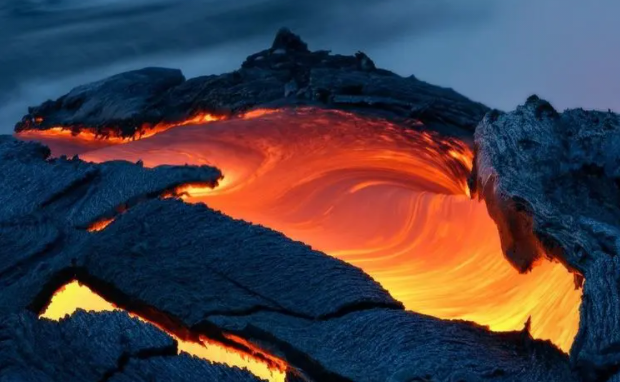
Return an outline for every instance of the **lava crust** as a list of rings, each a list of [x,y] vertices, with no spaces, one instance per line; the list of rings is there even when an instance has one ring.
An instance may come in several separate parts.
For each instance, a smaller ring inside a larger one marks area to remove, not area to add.
[[[177,355],[176,342],[166,334],[154,327],[131,318],[126,313],[114,312],[95,314],[79,311],[59,323],[38,319],[31,313],[0,317],[0,374],[3,381],[61,382],[68,381],[92,382],[109,381],[153,381],[192,382],[198,380],[218,382],[255,382],[260,381],[249,373],[239,369],[206,363],[186,355]]]
[[[547,102],[532,95],[524,105],[509,113],[490,112],[478,127],[475,134],[476,154],[474,172],[471,179],[473,190],[486,200],[489,210],[499,227],[504,251],[510,261],[523,270],[529,269],[544,254],[554,257],[576,273],[576,280],[579,285],[585,276],[579,333],[571,350],[571,360],[586,380],[597,381],[604,380],[617,371],[620,360],[620,298],[620,164],[620,116],[611,112],[587,111],[576,109],[559,113]]]

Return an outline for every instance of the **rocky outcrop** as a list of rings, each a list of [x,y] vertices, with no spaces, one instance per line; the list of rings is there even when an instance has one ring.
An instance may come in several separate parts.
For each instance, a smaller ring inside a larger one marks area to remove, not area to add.
[[[485,199],[491,215],[498,224],[504,252],[509,261],[522,271],[530,269],[539,257],[548,256],[560,261],[576,273],[577,285],[585,278],[579,333],[571,350],[571,359],[586,381],[600,381],[617,372],[620,361],[620,264],[618,255],[620,251],[620,116],[611,112],[586,111],[577,109],[559,113],[547,102],[533,95],[524,105],[509,113],[490,112],[478,127],[475,134],[475,164],[471,182],[473,191]]]
[[[17,131],[63,126],[76,132],[86,129],[102,136],[117,136],[130,137],[161,122],[174,123],[185,120],[199,113],[209,113],[226,116],[239,114],[253,108],[305,105],[352,110],[400,120],[422,122],[432,128],[463,130],[470,133],[488,109],[483,105],[472,101],[450,89],[430,85],[411,76],[404,78],[386,70],[378,69],[369,57],[360,52],[353,56],[332,55],[327,51],[310,51],[302,40],[285,28],[277,34],[271,48],[249,56],[238,70],[225,74],[199,77],[186,80],[177,69],[148,68],[119,74],[103,80],[76,88],[58,99],[30,108],[28,114],[15,126]]]
[[[130,163],[87,164],[77,159],[48,160],[43,146],[6,139],[0,141],[4,183],[14,183],[24,174],[33,174],[32,182],[21,185],[32,206],[22,209],[23,198],[4,198],[0,210],[0,285],[0,322],[6,322],[9,333],[19,320],[50,338],[49,346],[65,346],[63,341],[89,333],[95,339],[101,331],[107,335],[91,344],[77,339],[64,350],[82,363],[76,374],[113,381],[196,380],[196,375],[214,376],[212,380],[251,380],[246,373],[214,366],[200,360],[174,356],[160,357],[159,350],[172,351],[172,340],[148,326],[115,312],[103,315],[82,313],[59,323],[36,321],[33,315],[43,309],[56,289],[70,280],[77,279],[108,300],[184,337],[202,335],[248,352],[248,343],[285,361],[289,366],[289,380],[318,381],[408,381],[417,380],[574,381],[567,356],[549,343],[532,339],[527,332],[495,333],[471,323],[445,321],[407,311],[376,282],[356,268],[266,228],[230,218],[203,205],[189,205],[174,199],[161,199],[151,192],[181,181],[212,181],[219,173],[210,168],[181,171],[190,178],[177,177],[178,167],[162,167],[155,180],[148,177],[151,171]],[[0,342],[0,351],[9,355],[0,364],[14,378],[43,373],[42,381],[62,380],[67,363],[51,356],[30,368],[24,360],[41,358],[36,349],[20,352],[28,341],[20,339]],[[131,206],[102,231],[88,232],[78,223],[99,217],[104,208],[80,208],[85,205],[99,206],[112,197],[106,189],[114,189],[115,201]],[[63,167],[88,169],[76,174],[94,174],[74,176]],[[128,201],[141,194],[151,195],[137,204]],[[37,181],[54,181],[49,193]],[[141,181],[119,181],[128,175]],[[83,215],[82,221],[69,218]],[[237,342],[231,334],[243,339]],[[155,355],[147,349],[158,349]]]

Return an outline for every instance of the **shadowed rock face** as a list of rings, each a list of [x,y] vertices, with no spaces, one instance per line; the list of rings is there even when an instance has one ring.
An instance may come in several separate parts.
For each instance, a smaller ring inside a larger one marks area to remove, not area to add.
[[[299,37],[284,28],[277,35],[271,48],[249,56],[240,69],[235,72],[186,80],[178,70],[151,68],[123,73],[91,84],[80,86],[57,100],[46,102],[37,107],[30,108],[29,112],[16,127],[16,131],[64,126],[76,132],[87,129],[104,136],[111,134],[131,137],[145,124],[151,126],[160,122],[174,123],[185,120],[199,112],[227,115],[240,113],[252,108],[306,105],[362,111],[390,118],[419,120],[434,128],[463,130],[471,132],[488,109],[483,105],[473,102],[452,90],[431,85],[412,77],[404,78],[385,70],[377,69],[371,59],[361,52],[353,56],[332,55],[327,51],[311,52]]]
[[[3,159],[2,176],[7,184],[26,173],[37,174],[22,189],[34,206],[19,209],[24,198],[4,199],[0,214],[0,285],[0,319],[9,329],[22,324],[50,338],[50,346],[64,346],[54,339],[62,332],[63,339],[104,332],[106,336],[91,346],[79,339],[65,350],[84,361],[78,371],[94,378],[105,374],[110,381],[195,380],[197,375],[213,376],[213,380],[252,380],[247,374],[216,367],[195,359],[174,356],[160,357],[157,349],[171,350],[171,340],[148,325],[134,321],[121,314],[81,314],[60,323],[36,321],[31,312],[40,312],[56,289],[75,277],[109,300],[173,330],[183,330],[221,340],[232,333],[285,360],[296,373],[291,379],[314,381],[407,381],[416,380],[574,381],[567,357],[549,343],[530,339],[528,332],[500,334],[467,322],[445,321],[403,310],[402,305],[362,271],[271,230],[230,218],[203,205],[188,205],[177,199],[159,199],[149,191],[164,189],[179,181],[213,181],[220,173],[211,168],[195,168],[196,173],[181,171],[189,177],[177,178],[177,167],[163,167],[154,179],[149,178],[152,171],[130,163],[87,164],[78,160],[47,160],[44,147],[7,138],[1,142],[0,153]],[[29,380],[54,381],[65,375],[66,362],[50,357],[41,359],[41,368],[27,366],[21,357],[39,357],[36,349],[24,356],[19,350],[26,340],[1,341],[0,351],[12,355],[3,359],[2,367],[14,376],[43,375]],[[80,222],[100,217],[99,208],[80,209],[80,204],[97,206],[112,197],[105,189],[112,188],[130,207],[101,232],[86,232]],[[86,168],[95,175],[75,187],[72,173],[63,167]],[[55,173],[52,203],[48,192],[39,192],[38,179],[51,179]],[[127,201],[147,190],[151,196],[134,205]],[[143,182],[116,182],[129,174]],[[126,354],[122,369],[118,367],[119,354]],[[83,213],[83,221],[68,218]],[[130,334],[129,340],[116,340]]]
[[[620,118],[617,114],[577,109],[559,113],[547,102],[533,96],[522,106],[510,113],[491,112],[484,119],[475,132],[476,159],[471,184],[476,192],[486,200],[491,215],[498,224],[504,252],[509,260],[521,270],[528,270],[537,258],[546,254],[559,260],[585,278],[579,333],[571,351],[572,362],[586,380],[604,380],[617,371],[620,360],[620,286],[620,169]]]

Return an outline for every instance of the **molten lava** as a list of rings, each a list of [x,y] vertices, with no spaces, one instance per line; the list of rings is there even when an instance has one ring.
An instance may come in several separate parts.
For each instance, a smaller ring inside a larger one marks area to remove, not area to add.
[[[104,229],[116,219],[113,218],[106,218],[99,220],[90,225],[87,229],[88,232],[96,232],[100,231]]]
[[[203,336],[199,336],[199,342],[184,340],[178,336],[167,331],[178,343],[178,350],[214,363],[220,363],[247,369],[253,374],[262,379],[273,382],[285,382],[286,365],[283,361],[259,351],[250,343],[232,335],[226,335],[229,340],[260,354],[261,358],[240,351],[211,340]],[[85,286],[73,281],[59,289],[53,296],[48,306],[40,317],[56,321],[74,313],[78,309],[96,312],[119,310],[114,305],[101,297]],[[131,314],[132,316],[148,322],[137,315]],[[161,326],[153,324],[163,330]]]
[[[520,274],[503,258],[497,229],[483,203],[469,199],[466,178],[471,167],[472,153],[463,143],[403,128],[384,121],[365,118],[341,112],[305,109],[294,111],[280,111],[256,115],[252,120],[236,119],[174,129],[150,138],[85,153],[83,159],[98,162],[115,159],[143,160],[145,165],[176,164],[214,165],[222,170],[225,178],[215,190],[188,186],[184,199],[190,202],[202,202],[231,216],[267,226],[361,268],[379,282],[410,310],[442,318],[471,320],[497,331],[521,330],[530,316],[533,337],[551,340],[565,351],[569,350],[578,327],[581,292],[575,289],[572,275],[559,263],[543,262],[528,274]]]
[[[193,117],[181,122],[175,123],[159,123],[153,126],[144,123],[136,132],[133,136],[126,137],[118,135],[114,129],[107,129],[103,132],[97,133],[87,129],[83,129],[76,131],[70,128],[64,127],[54,127],[43,130],[27,130],[21,131],[16,135],[20,138],[26,140],[44,140],[54,155],[67,155],[67,156],[79,154],[85,151],[106,147],[112,145],[121,144],[153,136],[174,127],[212,122],[224,119],[226,117],[205,113],[199,113]],[[44,120],[40,118],[35,118],[35,122],[40,123]],[[260,109],[250,113],[256,113],[253,115],[260,115]]]
[[[121,136],[113,129],[107,129],[103,132],[98,133],[86,128],[78,130],[60,126],[41,130],[21,130],[17,135],[20,139],[27,140],[44,141],[54,156],[64,155],[69,156],[80,154],[84,152],[118,144],[122,144],[154,136],[175,127],[190,125],[202,124],[226,119],[226,116],[207,113],[199,113],[194,116],[180,122],[173,123],[161,122],[155,125],[143,124],[133,136]],[[255,109],[240,115],[239,119],[251,119],[278,112],[274,109]],[[37,124],[43,123],[43,118],[39,117],[34,119]]]

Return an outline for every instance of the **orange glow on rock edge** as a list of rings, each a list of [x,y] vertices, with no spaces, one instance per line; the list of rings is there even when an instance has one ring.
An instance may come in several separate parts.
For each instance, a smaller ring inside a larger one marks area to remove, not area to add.
[[[249,348],[253,353],[265,357],[268,361],[250,354],[246,354],[238,350],[211,340],[200,335],[200,343],[183,340],[172,333],[166,332],[177,341],[179,352],[184,352],[213,363],[220,363],[246,369],[259,378],[272,382],[284,382],[286,375],[286,363],[278,358],[269,355],[261,351],[250,343],[235,336],[228,335],[232,341]],[[48,306],[39,317],[58,321],[80,309],[93,312],[121,310],[85,286],[76,281],[73,281],[60,288],[53,296]],[[152,324],[163,330],[159,325],[145,320],[137,315],[130,313],[131,316]]]
[[[151,137],[175,127],[190,125],[202,124],[226,119],[228,117],[207,113],[199,113],[194,116],[183,121],[171,123],[163,122],[153,125],[143,124],[139,130],[132,136],[124,137],[116,134],[113,129],[108,129],[112,134],[97,134],[87,129],[83,129],[79,131],[74,131],[68,127],[58,126],[43,130],[28,130],[20,132],[17,135],[23,139],[68,138],[85,142],[100,141],[112,144],[120,144]],[[251,119],[277,112],[277,109],[255,109],[240,115],[239,118],[244,119]],[[38,117],[34,119],[36,123],[42,123],[44,118]]]
[[[104,229],[116,219],[112,218],[106,218],[97,221],[90,225],[87,229],[88,232],[96,232],[100,231]]]

